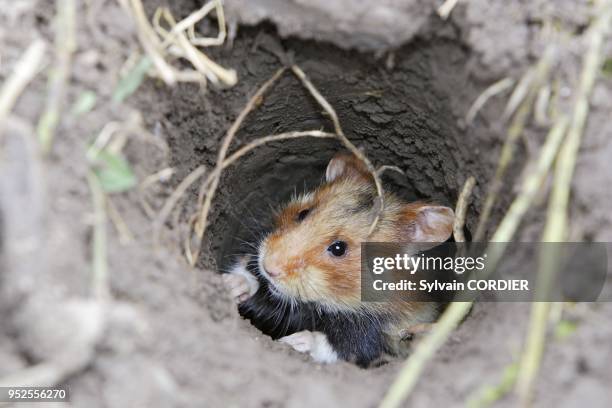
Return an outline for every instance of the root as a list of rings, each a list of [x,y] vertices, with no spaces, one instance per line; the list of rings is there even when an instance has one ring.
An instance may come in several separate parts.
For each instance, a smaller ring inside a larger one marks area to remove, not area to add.
[[[499,193],[503,185],[503,178],[514,156],[516,148],[516,143],[522,135],[533,106],[538,90],[547,80],[554,55],[554,50],[551,45],[546,51],[536,67],[530,69],[516,87],[507,105],[504,116],[509,117],[514,113],[514,117],[507,133],[507,137],[502,148],[495,174],[489,188],[473,240],[478,243],[483,240],[488,222]]]
[[[57,4],[57,15],[55,23],[56,28],[55,43],[56,52],[55,63],[49,74],[49,86],[45,110],[39,121],[37,132],[41,147],[43,153],[49,153],[52,147],[53,140],[57,127],[59,123],[69,79],[72,71],[72,57],[77,48],[76,39],[76,4],[75,0],[60,0],[56,2]]]
[[[281,68],[268,80],[261,86],[249,100],[227,132],[223,139],[218,153],[216,166],[202,183],[198,196],[198,213],[189,219],[189,235],[185,240],[185,253],[190,265],[194,266],[199,257],[201,245],[208,223],[208,218],[211,207],[220,179],[223,170],[248,152],[257,147],[270,142],[304,137],[327,138],[336,138],[364,164],[374,179],[378,195],[377,211],[370,228],[369,235],[374,231],[384,207],[384,193],[380,179],[380,172],[391,169],[401,172],[401,169],[391,166],[384,166],[376,170],[365,154],[354,145],[344,134],[335,110],[321,94],[298,66],[294,65],[291,69],[301,82],[332,120],[336,133],[328,133],[317,130],[297,131],[261,137],[239,149],[226,159],[230,145],[239,129],[248,115],[261,104],[265,94],[287,69]],[[203,175],[204,170],[197,170],[197,175],[191,174],[187,184],[181,184],[177,194],[173,194],[162,210],[155,223],[155,237],[158,242],[160,228],[166,221],[172,209],[190,185]]]
[[[35,40],[27,49],[16,64],[11,75],[5,82],[0,90],[0,124],[4,124],[19,97],[27,86],[39,72],[45,54],[46,44],[43,40]],[[0,127],[0,142],[2,139],[2,127]]]
[[[466,215],[470,197],[476,181],[474,177],[470,176],[465,182],[462,190],[458,199],[455,211],[455,219],[453,225],[453,235],[456,242],[465,242],[464,230]]]

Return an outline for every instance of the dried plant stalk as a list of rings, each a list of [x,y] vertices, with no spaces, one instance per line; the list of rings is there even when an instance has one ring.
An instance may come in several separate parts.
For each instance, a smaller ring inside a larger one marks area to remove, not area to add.
[[[460,194],[457,203],[455,211],[455,219],[453,225],[453,232],[454,238],[456,242],[465,242],[464,229],[466,217],[467,209],[469,202],[470,197],[476,181],[474,177],[470,176],[466,181]]]
[[[291,68],[295,75],[301,80],[304,85],[319,104],[326,112],[332,120],[336,134],[344,146],[361,161],[365,164],[367,169],[372,176],[376,186],[378,197],[378,210],[369,229],[368,235],[372,234],[376,227],[381,215],[384,210],[384,193],[381,180],[377,171],[363,152],[359,149],[345,136],[336,113],[332,106],[329,103],[321,94],[307,77],[300,67],[294,64]]]

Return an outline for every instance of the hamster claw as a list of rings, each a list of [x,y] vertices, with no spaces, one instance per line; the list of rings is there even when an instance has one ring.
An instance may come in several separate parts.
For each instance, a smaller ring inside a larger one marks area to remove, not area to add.
[[[337,361],[338,357],[328,340],[326,334],[319,332],[313,332],[305,330],[280,338],[279,341],[289,345],[295,350],[302,353],[308,353],[316,362],[323,363],[332,363]]]
[[[286,344],[290,345],[293,349],[299,352],[304,353],[310,352],[313,347],[314,343],[314,337],[312,333],[308,331],[301,331],[303,332],[298,332],[291,335],[280,338],[279,341]]]

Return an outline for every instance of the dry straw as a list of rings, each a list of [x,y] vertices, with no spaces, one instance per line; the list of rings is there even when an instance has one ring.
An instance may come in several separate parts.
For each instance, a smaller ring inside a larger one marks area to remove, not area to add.
[[[224,13],[221,0],[212,0],[182,20],[177,22],[167,6],[158,8],[154,14],[153,25],[149,22],[141,0],[118,0],[121,5],[132,17],[136,23],[139,40],[155,68],[155,72],[167,85],[173,85],[178,82],[196,82],[204,85],[209,81],[216,85],[225,86],[234,86],[238,80],[235,70],[222,67],[211,59],[199,48],[204,47],[223,45],[227,35]],[[215,10],[218,24],[218,35],[214,37],[197,37],[195,33],[195,25]],[[189,61],[192,69],[176,69],[171,62],[180,58]],[[169,28],[164,28],[165,23]]]

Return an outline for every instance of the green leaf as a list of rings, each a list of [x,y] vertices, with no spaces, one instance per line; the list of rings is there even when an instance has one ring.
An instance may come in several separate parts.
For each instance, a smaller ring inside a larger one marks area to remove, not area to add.
[[[97,95],[92,91],[84,91],[79,97],[72,107],[71,114],[75,116],[79,116],[87,113],[91,111],[94,107],[96,103],[97,99]]]
[[[612,75],[612,57],[606,59],[605,60],[602,66],[602,71],[605,76],[611,77]]]
[[[94,171],[99,180],[101,185],[105,192],[112,193],[122,192],[130,189],[136,185],[137,180],[127,160],[121,156],[112,154],[105,151],[100,151],[96,157],[96,167]]]
[[[578,326],[576,322],[571,321],[567,320],[560,320],[556,327],[555,326],[554,335],[557,340],[562,340],[569,336],[576,331]]]
[[[119,103],[131,95],[136,91],[143,81],[147,72],[148,72],[152,65],[152,61],[149,57],[145,56],[120,80],[113,94],[113,102]]]

